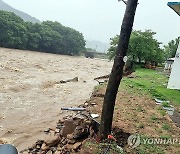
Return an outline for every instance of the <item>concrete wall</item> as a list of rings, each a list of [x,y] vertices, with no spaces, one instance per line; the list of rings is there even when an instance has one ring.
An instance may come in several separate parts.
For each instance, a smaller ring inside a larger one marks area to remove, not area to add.
[[[180,42],[179,45],[178,49],[176,53],[175,59],[172,69],[168,84],[168,87],[166,88],[173,89],[180,89]]]

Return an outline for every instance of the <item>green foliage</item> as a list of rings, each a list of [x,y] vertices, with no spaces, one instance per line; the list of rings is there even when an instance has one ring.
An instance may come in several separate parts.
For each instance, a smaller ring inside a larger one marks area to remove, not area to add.
[[[74,55],[78,55],[85,51],[85,41],[83,35],[77,31],[71,28],[67,27],[64,26],[57,22],[47,21],[43,22],[39,25],[38,23],[34,24],[30,22],[25,22],[19,17],[12,13],[4,11],[0,11],[0,34],[1,32],[0,41],[0,47],[15,48],[20,49],[35,50],[39,51],[46,52],[61,54]]]
[[[26,48],[27,38],[27,31],[26,26],[22,19],[21,18],[17,16],[13,13],[2,11],[0,11],[0,42],[0,46],[5,47],[21,49],[25,49]]]
[[[128,86],[128,89],[140,94],[147,94],[151,96],[153,98],[157,98],[163,100],[168,100],[173,104],[171,105],[178,106],[180,105],[180,91],[178,90],[167,89],[168,77],[163,74],[159,72],[154,70],[148,69],[138,68],[140,69],[136,69],[135,76],[136,74],[137,78],[123,78],[121,85],[123,88],[127,88]],[[133,87],[134,88],[129,88],[129,86]]]
[[[152,114],[150,118],[152,118],[150,119],[154,121],[158,119],[156,115],[154,114],[153,115]]]
[[[163,106],[161,106],[157,109],[159,113],[163,116],[167,115],[166,114],[166,111],[161,107]]]
[[[163,102],[162,105],[164,107],[171,107],[169,103],[167,102]]]
[[[164,45],[164,49],[166,54],[166,58],[170,58],[175,57],[175,56],[178,46],[180,39],[180,37],[176,38],[175,40],[171,40],[165,47]]]
[[[141,143],[143,143],[143,144],[141,144],[136,148],[137,152],[137,153],[142,154],[165,154],[164,148],[161,146],[154,144],[147,144],[149,143],[144,144],[144,142],[144,140],[148,139],[149,137],[145,135],[141,135],[140,140],[141,138]]]
[[[164,55],[164,51],[160,48],[160,44],[162,44],[155,39],[154,40],[154,35],[157,33],[150,31],[152,30],[147,30],[143,32],[141,31],[133,31],[131,34],[131,36],[129,44],[128,52],[127,54],[129,58],[129,60],[136,62],[138,61],[139,63],[143,62],[148,63],[148,62],[153,63],[159,63],[163,62],[165,58]],[[110,59],[111,59],[115,56],[116,50],[119,40],[119,36],[117,35],[113,38],[111,38],[111,46],[108,50],[108,54]]]
[[[138,124],[138,128],[143,129],[144,128],[144,124],[143,123],[139,123],[141,124]]]
[[[107,53],[109,57],[110,61],[111,60],[115,57],[117,47],[119,40],[119,35],[116,35],[114,38],[110,38],[111,42],[110,45],[111,45],[109,49],[108,48],[108,53]]]
[[[163,124],[162,127],[163,130],[169,131],[171,128],[168,124]]]
[[[61,52],[59,53],[65,53],[69,55],[78,55],[80,53],[85,51],[85,43],[83,35],[77,31],[71,28],[67,27],[64,26],[57,22],[47,21],[46,21],[41,24],[45,25],[52,29],[51,30],[55,31],[61,35],[62,36],[62,40],[60,41],[61,43]]]

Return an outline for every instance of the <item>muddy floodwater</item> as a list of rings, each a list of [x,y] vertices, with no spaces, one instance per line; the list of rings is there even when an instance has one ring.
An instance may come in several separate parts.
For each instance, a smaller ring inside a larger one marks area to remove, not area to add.
[[[46,129],[55,125],[59,118],[67,114],[67,111],[60,111],[61,107],[68,107],[80,105],[88,99],[92,92],[94,86],[98,84],[97,82],[93,80],[96,77],[109,74],[112,66],[112,62],[108,62],[108,60],[93,59],[89,59],[82,57],[78,57],[66,56],[44,53],[0,48],[0,139],[4,140],[8,143],[12,143],[17,147],[19,151],[33,144],[37,139],[41,139]],[[61,80],[67,80],[75,77],[78,77],[79,81],[77,82],[60,83]]]

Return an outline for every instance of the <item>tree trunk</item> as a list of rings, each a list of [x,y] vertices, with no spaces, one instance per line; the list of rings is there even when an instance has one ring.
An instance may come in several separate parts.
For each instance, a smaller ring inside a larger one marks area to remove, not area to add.
[[[113,117],[115,103],[116,97],[120,83],[121,79],[122,79],[124,63],[123,59],[126,54],[128,47],[130,37],[134,21],[134,17],[135,15],[136,9],[138,2],[138,0],[128,0],[127,3],[126,9],[123,21],[121,28],[121,32],[120,34],[119,41],[113,66],[109,80],[106,91],[103,104],[101,119],[100,134],[101,140],[106,139],[109,134],[111,134],[112,121]]]

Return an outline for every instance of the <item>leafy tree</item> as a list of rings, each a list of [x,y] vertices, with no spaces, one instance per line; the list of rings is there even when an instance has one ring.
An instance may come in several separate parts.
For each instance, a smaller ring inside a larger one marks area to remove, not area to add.
[[[49,26],[45,25],[42,24],[40,29],[39,34],[41,37],[39,44],[39,50],[41,51],[53,53],[59,53],[60,55],[61,51],[61,47],[62,37],[58,32],[52,30]]]
[[[27,29],[27,36],[28,38],[27,43],[27,47],[26,45],[27,50],[31,50],[36,51],[37,49],[37,51],[39,50],[39,46],[41,38],[40,33],[39,35],[40,28],[41,30],[41,25],[36,23],[37,24],[30,23],[32,22],[28,22],[26,23]]]
[[[21,18],[17,16],[13,13],[4,11],[0,11],[0,42],[0,46],[5,47],[21,49],[25,49],[26,47],[27,35],[27,31],[26,26],[24,22]]]
[[[109,49],[108,48],[108,53],[107,53],[109,57],[110,61],[111,60],[115,57],[117,47],[119,40],[119,35],[117,35],[113,38],[110,38],[111,41],[110,44],[111,45]],[[132,33],[131,34],[132,36]]]
[[[41,24],[49,26],[52,30],[53,30],[60,34],[63,38],[61,44],[61,48],[62,54],[65,53],[63,54],[73,55],[77,55],[84,51],[85,51],[85,41],[83,35],[77,31],[71,28],[67,27],[64,26],[57,22],[47,21],[46,21]]]
[[[147,62],[154,63],[159,63],[163,62],[164,58],[164,51],[160,48],[160,44],[162,44],[155,39],[154,40],[154,35],[157,33],[150,31],[152,30],[147,30],[143,32],[141,31],[133,31],[131,34],[131,36],[129,44],[128,53],[127,53],[129,61],[137,62],[142,63],[140,62],[149,63]],[[108,50],[108,54],[110,59],[111,59],[114,57],[118,42],[119,37],[118,35],[113,38],[111,38],[111,46]]]
[[[64,45],[67,51],[66,52],[71,55],[76,55],[80,54],[80,53],[85,51],[85,43],[83,35],[77,31],[73,29],[67,28],[65,30],[64,41],[63,45]]]
[[[14,48],[20,49],[35,50],[39,51],[46,52],[61,54],[74,55],[78,55],[83,51],[85,51],[85,41],[83,35],[79,32],[71,28],[63,26],[63,25],[57,22],[47,21],[43,22],[39,24],[38,23],[34,24],[30,22],[25,22],[19,17],[13,13],[8,12],[4,11],[0,11],[0,45],[1,47]]]
[[[178,46],[180,39],[180,37],[176,38],[174,39],[176,40],[171,40],[168,44],[164,46],[164,49],[166,54],[166,58],[170,58],[175,57],[175,56]]]

